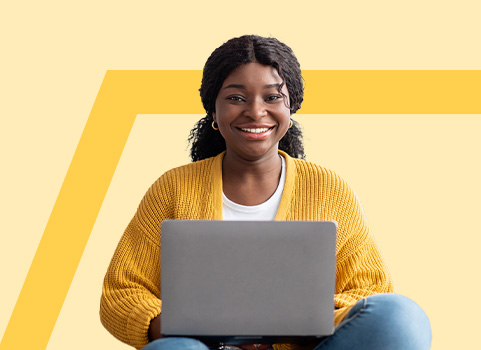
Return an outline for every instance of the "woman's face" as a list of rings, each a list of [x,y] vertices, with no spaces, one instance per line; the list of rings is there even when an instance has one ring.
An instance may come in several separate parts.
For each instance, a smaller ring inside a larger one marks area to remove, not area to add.
[[[274,67],[254,62],[242,65],[230,73],[223,83],[215,102],[215,112],[213,116],[225,141],[228,156],[235,155],[247,160],[257,160],[277,154],[278,143],[288,130],[290,119],[290,109],[286,106],[289,99],[288,91],[284,83],[282,91],[286,98],[279,92],[278,88],[282,81],[277,71]]]

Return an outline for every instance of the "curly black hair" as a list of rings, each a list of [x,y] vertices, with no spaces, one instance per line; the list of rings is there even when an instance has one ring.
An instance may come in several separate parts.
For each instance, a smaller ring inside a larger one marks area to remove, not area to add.
[[[285,44],[274,38],[268,38],[255,35],[247,35],[231,39],[216,49],[209,57],[204,67],[201,86],[199,90],[202,102],[207,115],[198,121],[190,133],[188,140],[191,145],[190,156],[193,162],[215,156],[226,149],[225,141],[220,133],[212,128],[213,117],[212,113],[215,112],[215,102],[219,91],[225,79],[234,69],[246,63],[255,62],[274,67],[278,73],[283,82],[279,88],[279,92],[285,82],[289,95],[289,106],[291,115],[301,107],[304,93],[304,83],[301,73],[300,65],[291,49]],[[284,151],[292,157],[304,159],[305,157],[302,139],[302,132],[298,123],[293,120],[293,124],[279,143],[279,149]]]

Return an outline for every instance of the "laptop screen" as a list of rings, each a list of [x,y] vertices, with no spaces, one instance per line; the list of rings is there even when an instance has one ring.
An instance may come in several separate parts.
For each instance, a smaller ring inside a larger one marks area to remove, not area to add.
[[[302,342],[309,338],[333,334],[333,327],[336,256],[335,252],[337,223],[333,222],[269,221],[262,222],[236,221],[223,221],[165,220],[162,224],[161,251],[161,296],[162,300],[161,331],[164,336],[184,336],[197,338],[211,344]]]

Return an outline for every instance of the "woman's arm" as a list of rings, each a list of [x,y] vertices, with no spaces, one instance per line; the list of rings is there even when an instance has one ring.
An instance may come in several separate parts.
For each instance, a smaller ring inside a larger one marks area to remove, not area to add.
[[[342,206],[337,211],[338,230],[337,249],[336,280],[335,305],[337,309],[335,313],[335,325],[339,324],[352,306],[359,300],[371,295],[381,293],[388,293],[393,291],[392,282],[385,264],[378,247],[372,235],[360,203],[354,192],[344,183]]]
[[[100,310],[101,323],[117,338],[130,345],[140,349],[148,343],[149,339],[148,334],[151,321],[159,315],[161,310],[160,291],[160,223],[165,215],[159,204],[159,192],[158,183],[155,183],[145,195],[136,213],[126,229],[117,247],[106,274],[103,285]]]
[[[138,219],[135,217],[127,228],[115,252],[105,277],[102,292],[100,314],[102,324],[118,339],[137,348],[141,348],[148,343],[148,331],[151,320],[160,314],[161,303],[159,298],[160,294],[160,255],[159,246],[143,236],[136,227]]]

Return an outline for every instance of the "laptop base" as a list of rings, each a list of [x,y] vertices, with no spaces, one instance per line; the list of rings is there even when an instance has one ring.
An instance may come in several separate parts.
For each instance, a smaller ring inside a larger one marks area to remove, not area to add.
[[[326,336],[219,336],[177,335],[163,335],[163,337],[184,337],[196,339],[207,345],[210,348],[217,347],[223,345],[259,344],[278,344],[282,343],[303,345],[314,344],[318,344]]]

